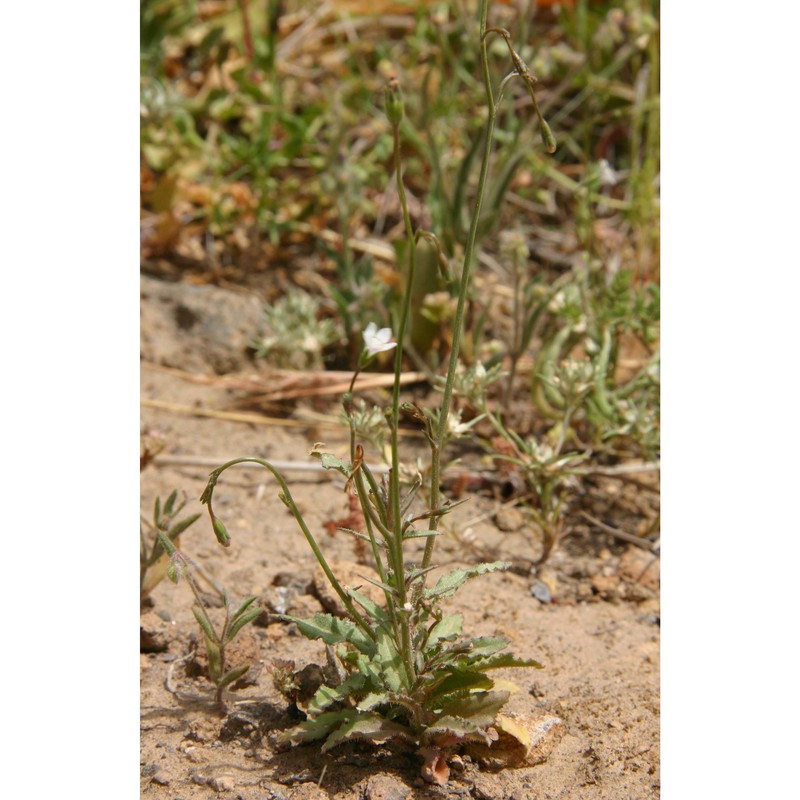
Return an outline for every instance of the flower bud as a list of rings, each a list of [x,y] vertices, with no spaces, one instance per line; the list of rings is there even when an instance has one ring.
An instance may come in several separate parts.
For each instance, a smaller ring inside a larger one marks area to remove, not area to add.
[[[166,575],[169,580],[175,584],[179,583],[182,573],[182,571],[180,567],[174,560],[170,560],[166,570]]]
[[[230,546],[230,536],[224,524],[218,518],[214,517],[212,521],[213,529],[218,542],[225,547]]]
[[[398,80],[393,76],[389,81],[385,89],[385,109],[387,117],[393,126],[398,126],[403,118],[404,110],[403,102]]]
[[[556,152],[557,146],[555,138],[548,124],[544,118],[540,116],[540,134],[544,145],[548,153],[552,154]]]

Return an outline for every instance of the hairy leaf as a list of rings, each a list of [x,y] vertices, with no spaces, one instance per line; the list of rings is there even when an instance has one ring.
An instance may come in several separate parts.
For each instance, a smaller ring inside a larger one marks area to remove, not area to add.
[[[422,538],[428,538],[442,535],[446,532],[438,530],[431,530],[428,529],[424,530],[411,530],[403,535],[403,539]]]
[[[242,601],[237,610],[230,617],[231,621],[234,621],[242,615],[253,602],[257,599],[257,595],[250,595]]]
[[[279,737],[283,741],[294,743],[309,742],[324,738],[330,731],[342,722],[352,718],[355,712],[351,709],[324,713],[314,717],[310,717]]]
[[[296,623],[302,634],[311,639],[321,639],[328,644],[335,644],[347,642],[351,643],[361,652],[367,654],[374,652],[374,645],[364,632],[353,623],[328,614],[320,613],[309,619],[302,619],[285,615],[281,618]]]
[[[369,681],[371,685],[383,685],[383,680],[379,662],[376,656],[370,658],[363,654],[359,653],[357,654],[351,654],[357,656],[353,662],[351,659],[350,663],[354,663],[359,672],[365,676]]]
[[[456,698],[445,704],[441,710],[445,716],[453,716],[464,719],[481,728],[492,725],[499,710],[506,704],[510,695],[508,691],[483,691],[468,694],[464,696]]]
[[[427,727],[424,733],[425,740],[433,740],[439,737],[454,736],[460,739],[475,739],[481,741],[488,742],[490,738],[482,726],[477,725],[471,721],[452,716],[442,716],[434,724]]]
[[[467,569],[459,568],[442,577],[434,586],[425,590],[425,596],[428,598],[442,598],[451,595],[468,580],[479,575],[507,568],[508,564],[502,561],[480,564]]]
[[[442,618],[432,629],[428,637],[428,645],[431,646],[442,640],[448,641],[453,639],[461,632],[463,624],[463,618],[459,613]]]
[[[359,711],[370,711],[380,705],[386,704],[390,702],[390,695],[385,691],[377,691],[368,693],[358,704],[357,707]]]
[[[388,622],[389,618],[386,612],[376,603],[355,589],[348,588],[347,592],[354,600],[362,606],[372,619],[381,622]]]
[[[469,658],[471,662],[476,659],[490,656],[505,648],[508,644],[508,640],[501,637],[479,637],[471,640],[471,647],[469,651]]]
[[[429,699],[443,698],[452,693],[464,690],[483,689],[490,689],[493,685],[492,679],[480,672],[460,672],[452,672],[437,684],[436,683],[429,695]]]
[[[250,665],[246,664],[232,669],[223,676],[219,682],[219,686],[224,687],[234,682],[244,675],[249,669]]]
[[[192,611],[197,621],[207,638],[213,641],[217,639],[216,634],[210,621],[203,608],[198,605],[193,605]]]
[[[386,687],[394,692],[399,692],[408,682],[405,667],[391,635],[384,628],[380,628],[377,633],[377,651],[382,673]]]
[[[532,667],[538,669],[543,669],[543,665],[532,659],[525,659],[519,658],[510,653],[501,653],[489,657],[476,660],[471,663],[471,669],[476,669],[481,671],[509,667]]]
[[[201,515],[200,513],[196,513],[182,520],[171,527],[168,533],[169,538],[174,541],[174,539],[178,536],[197,520]]]
[[[246,625],[258,617],[262,613],[262,609],[260,607],[256,607],[247,610],[232,623],[224,641],[227,643],[233,640],[239,631]]]
[[[307,713],[311,716],[319,715],[337,702],[343,701],[364,687],[367,682],[365,676],[360,673],[355,673],[336,687],[331,687],[323,684],[317,691],[308,706]]]
[[[350,465],[342,460],[329,453],[323,453],[319,455],[323,469],[333,469],[341,473],[344,477],[349,478],[350,476]]]
[[[355,739],[360,739],[368,741],[373,744],[381,744],[392,738],[402,738],[413,740],[411,733],[406,727],[376,714],[368,713],[362,713],[357,716],[345,722],[339,728],[329,735],[321,750],[324,752],[341,743]]]

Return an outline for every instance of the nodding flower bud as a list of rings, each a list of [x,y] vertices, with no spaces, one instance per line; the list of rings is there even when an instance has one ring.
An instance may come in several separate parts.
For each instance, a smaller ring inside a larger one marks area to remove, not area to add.
[[[548,124],[544,118],[540,116],[540,134],[544,145],[548,153],[555,153],[557,148],[556,140]]]
[[[396,77],[391,77],[385,89],[385,109],[387,117],[393,126],[399,125],[403,117],[404,111],[402,96],[400,90],[399,82]]]
[[[213,517],[212,522],[214,532],[219,543],[225,547],[230,546],[230,536],[225,526],[220,519]]]

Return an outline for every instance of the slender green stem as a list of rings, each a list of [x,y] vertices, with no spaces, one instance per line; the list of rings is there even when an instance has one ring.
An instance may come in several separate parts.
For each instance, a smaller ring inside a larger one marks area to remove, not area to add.
[[[395,365],[395,377],[392,396],[391,432],[390,510],[392,537],[390,547],[393,551],[392,563],[399,604],[405,606],[407,597],[404,568],[402,524],[400,502],[399,449],[398,445],[399,427],[400,379],[402,371],[403,349],[416,263],[416,242],[408,209],[406,195],[402,178],[402,169],[400,149],[400,126],[398,122],[393,124],[394,162],[397,186],[404,221],[408,251],[408,270],[402,308],[398,325]],[[405,618],[400,623],[402,655],[411,684],[416,680],[409,620]]]
[[[310,531],[297,506],[282,474],[270,462],[254,457],[242,457],[227,462],[213,472],[207,490],[208,494],[203,494],[209,508],[209,512],[214,520],[211,504],[211,497],[215,484],[222,472],[238,463],[255,463],[260,465],[271,472],[281,487],[282,493],[281,498],[293,514],[306,539],[328,580],[349,613],[362,630],[374,641],[375,635],[370,626],[359,611],[355,607],[353,601],[343,588],[329,566],[313,535]]]
[[[481,37],[480,47],[482,70],[488,108],[488,114],[483,155],[475,204],[466,246],[458,299],[452,333],[453,337],[443,397],[441,403],[435,443],[432,448],[430,506],[433,510],[439,507],[439,490],[442,450],[445,439],[459,354],[471,270],[473,262],[478,225],[487,182],[493,144],[493,136],[496,113],[496,107],[492,90],[485,33],[488,10],[488,0],[482,0],[480,33]],[[426,544],[422,565],[423,569],[430,565],[436,537],[430,537]],[[438,517],[431,517],[431,530],[437,530]]]

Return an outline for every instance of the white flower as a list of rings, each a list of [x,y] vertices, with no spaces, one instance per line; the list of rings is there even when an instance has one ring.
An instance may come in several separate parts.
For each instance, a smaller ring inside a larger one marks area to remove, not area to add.
[[[448,415],[447,427],[449,435],[455,438],[459,437],[465,434],[473,426],[469,423],[461,423],[461,410],[459,410],[455,413],[451,412]]]
[[[612,186],[616,185],[618,178],[617,174],[606,159],[601,159],[598,163],[600,186]]]
[[[396,347],[397,343],[391,341],[392,333],[391,328],[383,328],[379,330],[374,322],[370,322],[367,326],[363,333],[363,337],[366,350],[371,356],[381,352],[387,351]]]

